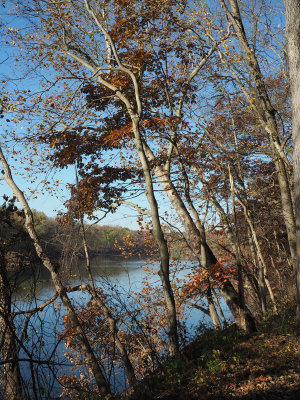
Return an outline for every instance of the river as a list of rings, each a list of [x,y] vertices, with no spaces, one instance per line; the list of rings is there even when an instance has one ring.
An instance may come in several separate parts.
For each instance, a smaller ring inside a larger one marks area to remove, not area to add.
[[[22,374],[29,397],[32,397],[32,371],[36,370],[38,394],[38,400],[57,399],[62,389],[55,377],[65,373],[74,373],[73,365],[66,356],[67,350],[63,341],[59,341],[57,333],[63,332],[62,317],[64,311],[58,302],[51,305],[33,317],[28,328],[28,335],[23,344],[34,355],[35,363],[21,362]],[[119,298],[128,303],[130,302],[130,293],[139,293],[143,286],[143,282],[148,275],[149,284],[160,284],[157,264],[152,265],[153,273],[149,274],[143,267],[145,262],[141,260],[105,259],[97,257],[92,260],[92,271],[97,287],[101,288],[112,297]],[[41,271],[38,279],[34,282],[28,279],[24,281],[16,295],[14,303],[16,308],[27,309],[42,304],[54,294],[54,289],[47,272]],[[186,312],[187,331],[190,336],[200,324],[209,324],[206,315],[195,309],[191,309]],[[120,392],[126,388],[126,379],[123,370],[106,371],[114,391]],[[78,262],[74,268],[70,284],[75,285],[87,283],[87,276],[85,268]],[[70,295],[74,303],[81,307],[88,301],[89,297],[86,293],[78,292]],[[191,263],[181,261],[179,270],[174,271],[174,277],[178,279],[183,278],[189,271]],[[18,322],[20,328],[24,323],[24,318],[19,317]],[[19,353],[24,359],[28,358],[24,350]],[[75,368],[77,376],[82,372],[80,368]],[[34,296],[29,289],[34,287]],[[43,364],[42,360],[48,360]]]

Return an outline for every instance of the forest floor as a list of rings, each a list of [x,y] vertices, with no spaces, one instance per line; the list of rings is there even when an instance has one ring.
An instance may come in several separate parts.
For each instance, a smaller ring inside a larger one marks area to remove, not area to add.
[[[252,335],[245,335],[234,326],[221,330],[207,330],[185,348],[184,353],[181,358],[175,359],[166,363],[162,369],[154,375],[147,377],[129,398],[143,400],[151,399],[170,400],[262,400],[300,400],[300,327],[294,322],[295,309],[290,307],[283,307],[280,313],[269,317],[259,327],[259,331]]]

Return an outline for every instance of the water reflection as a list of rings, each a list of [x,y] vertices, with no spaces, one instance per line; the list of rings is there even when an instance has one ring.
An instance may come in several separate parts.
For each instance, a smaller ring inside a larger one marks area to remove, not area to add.
[[[36,314],[32,317],[27,329],[26,339],[20,352],[20,358],[28,359],[28,353],[32,353],[32,358],[36,360],[43,360],[46,364],[37,363],[32,365],[24,360],[21,364],[22,374],[28,397],[32,396],[32,370],[36,371],[37,387],[46,389],[45,393],[39,392],[39,399],[53,399],[59,396],[61,389],[56,377],[65,373],[73,372],[72,365],[66,356],[67,350],[59,334],[63,331],[62,316],[66,313],[58,299],[57,302],[48,306],[43,311]],[[143,278],[145,274],[142,267],[144,262],[140,260],[108,259],[98,257],[93,259],[91,267],[96,286],[103,289],[114,297],[116,294],[123,296],[127,294],[132,290],[137,290],[141,287]],[[40,305],[53,296],[55,292],[49,272],[43,268],[35,267],[34,271],[28,270],[18,275],[17,279],[13,278],[17,282],[14,296],[14,311],[27,310]],[[62,279],[68,280],[68,286],[88,283],[88,275],[84,264],[80,259],[72,267],[72,271],[66,271]],[[79,291],[75,293],[69,293],[73,303],[80,307],[88,302],[90,297],[88,293]],[[116,390],[120,391],[124,389],[126,384],[123,371],[117,371],[117,376],[114,376],[114,385]],[[14,319],[20,333],[23,329],[26,317],[21,315]],[[77,367],[76,374],[80,374],[83,370]]]
[[[58,300],[56,303],[49,306],[41,313],[35,314],[28,328],[26,346],[36,359],[47,360],[48,365],[34,365],[39,377],[38,386],[51,388],[44,395],[39,393],[39,400],[54,398],[60,394],[60,387],[55,376],[70,372],[70,362],[66,356],[67,350],[63,341],[59,341],[59,333],[63,331],[62,316],[66,313]],[[146,262],[138,259],[104,259],[100,257],[92,258],[92,273],[97,287],[103,289],[111,303],[118,302],[117,298],[129,305],[131,296],[134,291],[139,293],[142,288],[146,273],[143,267]],[[41,268],[36,270],[34,274],[24,274],[20,280],[15,296],[15,309],[28,309],[41,304],[55,293],[48,271]],[[88,275],[84,263],[78,260],[73,266],[71,271],[66,271],[63,277],[67,282],[69,286],[88,283]],[[186,317],[189,330],[193,331],[193,325],[199,324],[201,320],[207,323],[207,318],[198,310],[192,308]],[[73,302],[80,307],[87,303],[90,297],[88,293],[79,291],[79,292],[69,294]],[[32,380],[29,362],[22,362],[22,372],[30,398],[30,389]],[[125,380],[123,371],[117,371],[119,376],[114,376],[115,390],[120,391],[125,388]],[[160,285],[160,280],[158,274],[158,264],[152,264],[154,272],[150,278],[150,283]],[[183,278],[190,266],[188,262],[185,262],[185,269],[176,272],[176,277]],[[19,316],[17,322],[20,328],[24,325],[25,317]],[[26,356],[26,352],[22,350],[19,355]],[[82,371],[78,367],[77,374]]]
[[[92,276],[98,285],[107,284],[109,280],[112,283],[119,283],[123,286],[129,287],[133,284],[137,285],[141,280],[144,275],[143,265],[143,261],[139,259],[129,259],[93,257],[91,264]],[[37,266],[31,269],[28,269],[18,274],[16,287],[14,293],[16,301],[27,303],[34,299],[38,299],[42,301],[54,294],[54,289],[49,271],[42,267]],[[65,283],[71,286],[76,284],[84,283],[88,283],[89,279],[85,264],[82,260],[78,259],[73,264],[71,270],[67,270],[62,274],[65,279],[68,277],[68,279]],[[11,278],[15,280],[16,277]]]

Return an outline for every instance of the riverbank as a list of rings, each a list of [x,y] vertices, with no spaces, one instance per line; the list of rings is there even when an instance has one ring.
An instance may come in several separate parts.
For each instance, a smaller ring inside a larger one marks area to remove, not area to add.
[[[148,376],[136,389],[134,394],[122,397],[128,400],[148,399],[173,400],[238,400],[300,400],[300,341],[299,330],[300,326],[294,322],[295,310],[294,306],[289,305],[282,307],[278,315],[272,315],[260,324],[258,333],[250,336],[236,329],[234,325],[222,330],[208,330],[204,332],[193,342],[186,347],[181,357],[165,364],[161,370],[152,376]]]

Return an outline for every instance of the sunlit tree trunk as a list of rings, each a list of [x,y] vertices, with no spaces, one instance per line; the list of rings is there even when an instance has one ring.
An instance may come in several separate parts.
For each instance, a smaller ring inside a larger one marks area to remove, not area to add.
[[[66,288],[63,284],[59,273],[56,267],[45,253],[43,248],[37,235],[34,226],[34,222],[32,212],[23,193],[16,184],[12,176],[10,168],[0,147],[0,160],[4,172],[4,176],[3,178],[11,189],[23,208],[25,215],[25,227],[34,245],[37,255],[43,264],[49,271],[51,275],[52,281],[57,292],[61,299],[62,303],[65,308],[71,324],[72,328],[76,334],[84,355],[85,355],[87,365],[89,366],[94,376],[99,392],[103,395],[110,394],[110,389],[89,342],[82,326],[77,316],[74,308],[66,292]]]
[[[256,113],[269,140],[273,155],[273,159],[276,169],[280,190],[283,216],[286,228],[291,256],[294,264],[296,263],[296,230],[292,194],[290,188],[290,184],[286,166],[286,157],[282,148],[277,126],[276,115],[276,111],[272,105],[266,87],[264,77],[261,71],[255,52],[249,44],[240,12],[239,4],[239,0],[228,0],[229,7],[224,0],[219,0],[222,6],[228,19],[234,27],[237,39],[240,43],[245,56],[245,60],[247,63],[255,85],[256,93],[249,93],[240,81],[236,73],[232,69],[231,72],[239,84],[242,91],[248,99],[251,105],[253,103],[251,96],[255,95],[256,106]],[[296,7],[297,0],[293,0]],[[221,60],[222,56],[219,52]],[[296,8],[294,10],[296,13]]]
[[[159,275],[162,283],[167,309],[168,319],[169,345],[171,355],[176,355],[179,351],[179,345],[177,329],[177,322],[175,301],[169,275],[169,251],[167,243],[163,233],[160,221],[157,202],[154,194],[153,183],[149,166],[149,161],[146,156],[141,135],[138,126],[138,124],[133,121],[133,129],[137,146],[138,153],[141,161],[145,180],[146,191],[146,195],[150,206],[153,226],[153,234],[159,249],[160,257],[160,268]]]
[[[194,170],[196,174],[205,188],[209,199],[212,204],[219,215],[220,221],[224,229],[225,234],[233,252],[236,262],[237,268],[239,272],[239,286],[242,286],[243,279],[241,279],[241,272],[248,277],[249,283],[253,289],[253,285],[256,281],[253,273],[249,271],[249,268],[242,264],[241,257],[240,253],[241,253],[239,241],[237,239],[237,234],[234,230],[234,228],[229,222],[228,216],[225,212],[224,209],[217,199],[216,195],[211,188],[207,183],[203,172],[202,172],[194,165]],[[245,304],[244,303],[243,296],[239,293],[241,305]],[[256,288],[254,288],[255,293],[256,292]],[[255,282],[252,281],[255,280]]]
[[[86,54],[84,49],[78,49],[64,43],[63,46],[67,55],[86,68],[93,71],[99,83],[114,92],[115,96],[122,102],[132,123],[132,128],[134,135],[137,152],[141,163],[146,188],[145,192],[151,211],[153,230],[153,235],[159,249],[160,259],[160,270],[159,274],[161,279],[166,303],[169,343],[169,353],[173,356],[179,352],[179,344],[177,326],[176,307],[173,292],[170,281],[169,270],[169,252],[167,243],[161,225],[157,202],[154,191],[149,161],[145,153],[144,144],[144,139],[141,133],[139,125],[143,109],[140,93],[140,86],[137,77],[129,67],[123,63],[118,53],[118,49],[108,30],[105,22],[98,14],[98,10],[94,10],[93,7],[88,0],[84,0],[85,9],[90,16],[95,22],[102,33],[109,49],[114,58],[118,70],[125,74],[131,81],[133,88],[134,96],[134,100],[127,96],[122,90],[103,78],[99,72],[101,69],[93,61],[91,56]]]
[[[159,166],[154,169],[156,175],[175,210],[187,234],[189,244],[195,255],[199,254],[201,251],[201,244],[203,240],[199,231],[196,225],[181,198],[170,179],[166,170],[162,167]],[[249,331],[256,331],[256,326],[255,321],[250,311],[246,307],[245,318],[240,317],[244,314],[240,300],[237,292],[230,281],[226,280],[223,285],[221,292],[238,325],[243,329]],[[216,264],[217,260],[208,245],[205,242],[206,256],[209,260],[210,264]]]
[[[222,321],[223,327],[226,327],[228,324],[223,311],[219,301],[218,296],[214,289],[212,289],[212,292],[214,300],[220,315]]]
[[[296,239],[297,247],[295,271],[296,275],[297,301],[297,318],[300,319],[300,4],[299,0],[284,0],[286,11],[286,34],[289,65],[290,85],[292,104],[292,128],[294,147],[293,153],[294,171],[294,190],[295,202],[296,224]]]
[[[200,235],[200,254],[195,254],[199,261],[199,263],[203,269],[208,271],[211,264],[209,259],[207,256],[206,248],[207,244],[205,231],[204,226],[200,219],[196,209],[195,208],[192,199],[190,195],[190,185],[189,178],[187,174],[180,154],[176,146],[175,151],[178,159],[181,172],[183,177],[184,183],[184,196],[194,220],[197,228]],[[211,285],[210,278],[208,275],[207,280],[206,300],[207,298],[210,316],[215,328],[221,328],[221,323],[215,306]]]
[[[221,328],[221,324],[220,319],[216,310],[214,299],[210,282],[209,278],[208,277],[207,282],[208,287],[206,291],[206,296],[208,303],[209,310],[210,316],[215,328]]]

